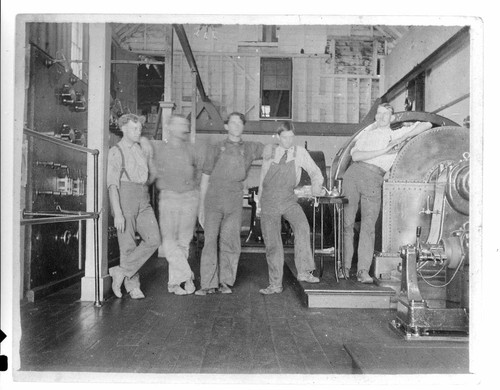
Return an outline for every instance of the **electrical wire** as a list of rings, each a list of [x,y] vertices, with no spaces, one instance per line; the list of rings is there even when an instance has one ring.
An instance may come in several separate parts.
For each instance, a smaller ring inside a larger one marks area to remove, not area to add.
[[[419,270],[418,272],[423,281],[427,284],[432,287],[439,288],[443,288],[449,285],[455,278],[463,263],[465,259],[465,240],[468,236],[469,230],[468,231],[469,222],[465,222],[462,226],[462,229],[451,232],[453,236],[455,234],[460,235],[460,242],[462,251],[462,255],[460,261],[453,274],[449,281],[441,285],[435,285],[427,281],[434,277],[438,274],[444,269],[446,265],[445,265],[434,275],[426,279]]]

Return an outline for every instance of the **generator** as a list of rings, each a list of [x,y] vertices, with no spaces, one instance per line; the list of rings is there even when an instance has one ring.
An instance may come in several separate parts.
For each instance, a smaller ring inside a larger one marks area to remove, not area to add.
[[[403,112],[395,114],[397,119],[391,126],[397,127],[398,123],[417,120],[431,122],[434,127],[410,139],[400,150],[389,173],[385,177],[382,190],[382,204],[378,227],[372,271],[376,285],[384,287],[390,287],[396,290],[396,318],[390,326],[407,340],[429,338],[466,339],[468,334],[469,288],[469,204],[470,182],[469,129],[457,125],[445,118],[426,113]],[[332,165],[332,178],[340,178],[350,164],[350,150],[355,143],[356,134],[339,157],[336,165]]]

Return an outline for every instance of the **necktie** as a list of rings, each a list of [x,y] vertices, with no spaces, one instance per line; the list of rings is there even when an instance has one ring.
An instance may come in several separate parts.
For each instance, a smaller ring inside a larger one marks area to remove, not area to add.
[[[279,164],[286,164],[287,158],[287,154],[288,150],[285,150],[285,151],[279,162]]]

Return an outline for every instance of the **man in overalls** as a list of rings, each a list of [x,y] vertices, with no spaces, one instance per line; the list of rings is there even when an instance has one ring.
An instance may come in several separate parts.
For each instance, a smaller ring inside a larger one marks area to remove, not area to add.
[[[204,244],[200,262],[201,288],[194,293],[198,295],[204,295],[214,293],[218,288],[221,293],[228,294],[233,293],[230,287],[234,285],[241,249],[241,235],[243,184],[253,160],[262,158],[264,147],[263,143],[243,141],[241,137],[246,122],[244,114],[234,112],[229,115],[224,127],[228,132],[228,137],[223,141],[219,142],[209,149],[203,166],[200,190],[200,203],[199,220],[204,229]],[[218,244],[218,237],[220,249],[218,258],[217,254]]]
[[[266,254],[269,276],[269,286],[259,292],[265,295],[283,292],[282,284],[284,260],[284,253],[281,235],[281,220],[282,216],[290,223],[294,234],[294,258],[298,280],[310,283],[318,283],[319,279],[311,274],[316,269],[311,249],[310,238],[310,226],[302,208],[298,203],[293,189],[299,184],[303,167],[311,178],[312,195],[317,195],[321,193],[324,180],[320,170],[305,148],[294,144],[294,132],[293,125],[289,122],[284,122],[278,127],[279,143],[273,150],[271,158],[264,160],[261,172],[261,182],[259,193],[258,209],[261,215],[261,227],[266,248]]]
[[[123,134],[122,140],[109,150],[107,180],[110,201],[117,233],[120,251],[120,265],[109,269],[112,280],[112,290],[118,298],[122,298],[121,287],[123,282],[127,291],[132,299],[140,299],[145,297],[141,290],[138,271],[160,245],[160,237],[158,225],[150,202],[147,184],[148,178],[148,160],[151,156],[140,144],[143,117],[139,117],[133,114],[127,114],[119,117],[118,124]],[[140,234],[141,240],[138,246],[136,242],[136,233]]]

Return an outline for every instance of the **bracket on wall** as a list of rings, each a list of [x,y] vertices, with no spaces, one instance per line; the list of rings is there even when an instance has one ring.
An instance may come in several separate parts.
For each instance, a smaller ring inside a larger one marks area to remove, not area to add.
[[[204,110],[207,114],[210,120],[216,123],[220,123],[222,126],[224,122],[219,112],[212,102],[210,100],[206,101],[202,101],[198,103],[197,102],[196,119],[198,119]],[[192,113],[188,114],[187,119],[191,120]]]

